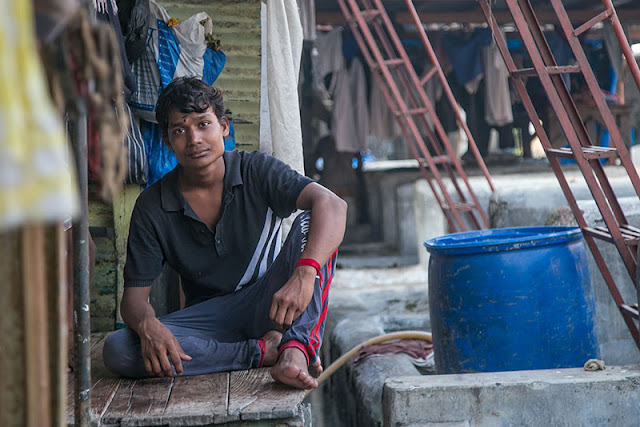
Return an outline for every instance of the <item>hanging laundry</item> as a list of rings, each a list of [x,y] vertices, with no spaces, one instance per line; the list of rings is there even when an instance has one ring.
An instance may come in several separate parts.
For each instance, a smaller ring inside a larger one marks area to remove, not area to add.
[[[316,21],[315,4],[315,0],[297,0],[297,3],[300,15],[300,19],[303,31],[303,41],[315,41],[316,37]]]
[[[269,109],[270,135],[273,155],[279,158],[299,172],[304,173],[304,162],[302,150],[302,131],[298,93],[298,81],[300,74],[300,64],[302,56],[303,38],[303,31],[297,6],[295,0],[266,0],[267,8],[266,12],[267,28],[266,64],[267,68],[267,93]],[[291,147],[301,147],[297,150],[292,150]]]
[[[355,153],[360,151],[360,146],[358,142],[358,135],[356,130],[353,101],[348,70],[341,70],[333,73],[334,90],[332,94],[334,101],[331,125],[331,133],[335,143],[336,151],[341,152],[348,152]]]
[[[135,77],[134,76],[128,59],[126,53],[122,32],[118,15],[118,9],[115,0],[94,0],[94,5],[97,19],[110,24],[113,29],[120,48],[120,54],[122,67],[122,71],[125,85],[125,99],[129,99],[131,95],[136,89]]]
[[[337,27],[327,33],[321,33],[317,34],[316,45],[319,54],[320,74],[320,78],[324,78],[329,74],[345,70],[346,66],[342,50],[343,31],[342,27]],[[331,93],[335,83],[333,81],[329,88]]]
[[[130,103],[133,112],[141,118],[151,122],[156,122],[155,112],[158,95],[174,78],[182,76],[194,76],[203,77],[204,58],[207,48],[206,35],[212,33],[213,25],[210,16],[204,12],[200,12],[174,25],[169,25],[177,21],[172,19],[164,8],[157,4],[154,0],[149,1],[151,16],[148,32],[149,37],[145,52],[132,64],[137,86]]]
[[[149,24],[150,9],[149,0],[120,0],[118,13],[121,27],[123,32],[126,53],[129,63],[135,62],[144,52],[146,43]]]
[[[575,60],[571,48],[564,37],[561,36],[554,32],[545,32],[545,38],[553,56],[557,66],[564,66],[569,65]],[[570,74],[563,74],[562,77],[568,89],[571,90],[570,78]]]
[[[486,85],[485,108],[485,119],[488,124],[494,126],[503,126],[513,122],[513,116],[511,99],[511,95],[509,87],[509,73],[503,59],[495,42],[491,42],[490,45],[483,49],[482,54]]]
[[[482,29],[478,28],[471,34],[460,35],[446,34],[444,38],[444,43],[447,50],[447,54],[457,80],[460,85],[464,86],[467,91],[471,94],[475,93],[478,88],[479,82],[484,74],[482,60],[482,49],[490,44],[493,40],[491,30],[487,28]]]
[[[354,123],[357,138],[354,145],[359,146],[357,152],[367,148],[367,139],[370,132],[370,116],[368,106],[368,98],[365,71],[362,63],[358,58],[354,58],[349,69],[349,76],[352,101],[353,105]]]
[[[442,85],[437,75],[429,79],[423,86],[426,95],[429,101],[435,109],[437,103],[440,99],[442,97],[443,89]],[[423,72],[421,76],[421,80],[423,78],[431,71],[434,66],[428,60],[423,68]],[[430,128],[433,129],[433,121],[430,115],[425,115],[425,119]]]
[[[381,139],[386,140],[392,139],[399,135],[400,131],[396,123],[393,113],[387,103],[377,79],[371,79],[370,100],[370,134]]]
[[[363,65],[358,58],[354,58],[348,70],[339,71],[334,73],[335,88],[332,94],[334,101],[334,107],[332,113],[331,132],[338,152],[358,153],[367,147],[367,139],[370,132],[369,121],[370,117],[367,104],[367,95],[366,78]]]
[[[434,104],[441,99],[443,92],[443,87],[441,82],[437,74],[436,74],[425,83],[424,88],[427,96],[432,104]],[[434,65],[425,65],[421,78],[424,78],[432,69]]]
[[[74,187],[67,144],[62,123],[52,104],[40,60],[37,54],[31,1],[12,0],[7,2],[0,17],[0,112],[0,229],[6,229],[30,222],[43,222],[62,223],[70,213],[76,213],[78,206],[77,193]]]

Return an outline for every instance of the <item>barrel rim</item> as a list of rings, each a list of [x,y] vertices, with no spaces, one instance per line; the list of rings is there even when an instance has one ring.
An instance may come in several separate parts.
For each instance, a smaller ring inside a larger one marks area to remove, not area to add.
[[[429,239],[424,242],[427,251],[435,254],[486,253],[524,249],[559,244],[582,239],[582,232],[579,227],[571,226],[532,226],[530,227],[515,227],[468,231],[450,234]],[[491,241],[481,241],[487,237],[492,237]]]

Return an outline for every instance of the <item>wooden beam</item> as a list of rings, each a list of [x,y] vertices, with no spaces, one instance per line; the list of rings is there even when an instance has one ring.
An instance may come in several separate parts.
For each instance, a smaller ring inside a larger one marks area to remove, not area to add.
[[[66,237],[62,224],[46,226],[45,234],[45,253],[47,261],[47,282],[49,287],[48,306],[49,360],[49,366],[51,386],[51,425],[66,425],[67,387],[67,371],[69,350],[68,345],[68,326],[71,319],[68,319],[68,294],[71,290],[68,283],[66,257]]]
[[[46,426],[51,425],[49,354],[48,347],[48,330],[45,326],[48,320],[46,260],[44,250],[44,225],[29,225],[24,227],[22,234],[21,250],[22,277],[25,336],[25,364],[24,368],[26,375],[26,425],[39,425]]]
[[[0,425],[12,426],[27,425],[27,417],[26,412],[27,402],[25,364],[25,334],[23,298],[21,252],[21,231],[17,229],[8,231],[0,230],[0,271],[2,295],[0,299],[0,338],[3,342],[0,346],[0,403]]]
[[[484,16],[479,8],[474,10],[443,12],[423,12],[419,13],[421,21],[425,24],[434,23],[485,23]],[[321,25],[341,25],[345,23],[344,16],[339,12],[318,12],[316,15],[316,22]],[[572,10],[568,12],[571,21],[575,24],[585,22],[599,13],[599,11],[585,10]],[[619,18],[624,23],[640,23],[640,8],[636,9],[626,9],[619,11]],[[550,24],[557,23],[558,21],[553,11],[542,10],[536,12],[539,21],[543,24]],[[514,22],[509,11],[493,11],[499,24],[506,24]],[[392,17],[394,23],[414,23],[409,13],[401,12]]]

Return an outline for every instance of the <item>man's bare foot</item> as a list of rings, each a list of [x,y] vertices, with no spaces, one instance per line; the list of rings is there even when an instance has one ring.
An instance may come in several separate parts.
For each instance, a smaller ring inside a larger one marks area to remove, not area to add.
[[[315,362],[309,365],[309,372],[314,378],[318,378],[322,373],[323,371],[323,367],[322,367],[320,358],[318,355]]]
[[[262,338],[265,342],[266,351],[263,360],[262,366],[265,367],[272,366],[276,363],[278,356],[278,347],[281,341],[282,335],[279,331],[271,330],[266,333]]]
[[[293,347],[285,349],[281,354],[276,364],[271,368],[270,373],[274,380],[300,389],[307,389],[316,388],[318,385],[315,379],[309,373],[306,356],[300,349]]]

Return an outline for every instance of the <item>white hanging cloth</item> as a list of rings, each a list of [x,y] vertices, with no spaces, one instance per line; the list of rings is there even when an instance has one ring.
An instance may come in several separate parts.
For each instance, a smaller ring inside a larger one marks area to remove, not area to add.
[[[492,41],[490,45],[483,49],[482,56],[483,60],[485,83],[485,119],[489,125],[496,126],[503,126],[513,122],[513,116],[510,91],[509,86],[509,73],[507,68],[496,44]]]
[[[303,34],[296,0],[266,0],[267,10],[267,77],[269,115],[273,155],[277,157],[299,172],[304,174],[304,166],[302,148],[302,137],[298,91],[298,83],[303,41]]]

